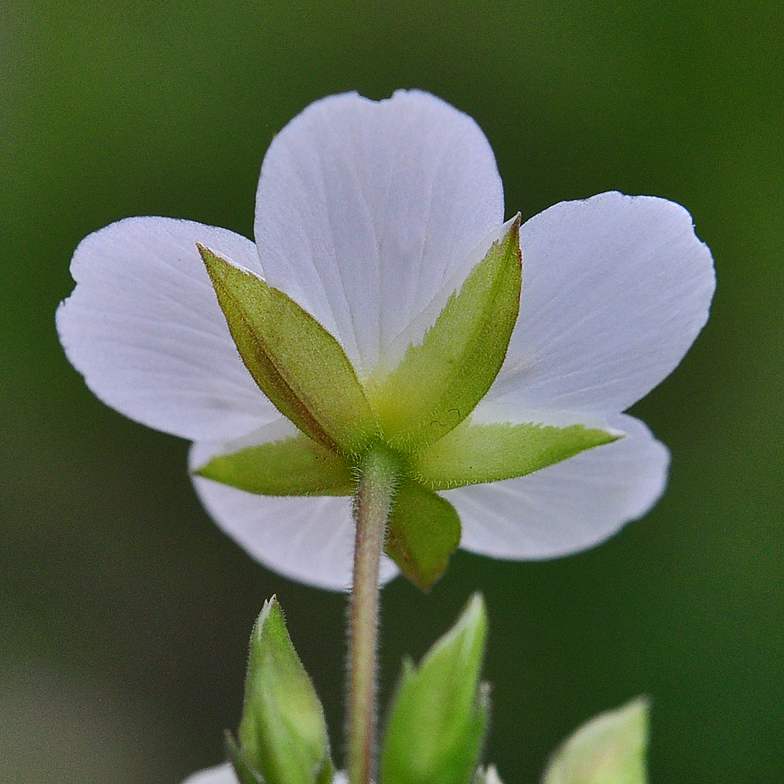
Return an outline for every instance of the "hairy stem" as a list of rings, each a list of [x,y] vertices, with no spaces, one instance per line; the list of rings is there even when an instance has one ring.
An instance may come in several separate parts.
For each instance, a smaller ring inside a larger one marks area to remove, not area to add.
[[[359,480],[354,500],[354,517],[356,525],[353,584],[350,609],[348,709],[348,772],[350,784],[368,784],[375,773],[375,760],[377,637],[379,598],[379,572],[387,522],[397,479],[398,469],[392,456],[381,450],[372,450],[359,465]]]

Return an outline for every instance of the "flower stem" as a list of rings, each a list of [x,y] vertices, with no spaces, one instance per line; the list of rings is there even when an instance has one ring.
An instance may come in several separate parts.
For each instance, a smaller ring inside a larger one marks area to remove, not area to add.
[[[356,525],[353,584],[350,609],[348,709],[348,768],[349,784],[369,784],[374,773],[374,757],[376,721],[376,673],[380,562],[384,544],[386,527],[399,470],[392,456],[382,450],[370,450],[359,466],[359,479],[354,501],[354,517]]]

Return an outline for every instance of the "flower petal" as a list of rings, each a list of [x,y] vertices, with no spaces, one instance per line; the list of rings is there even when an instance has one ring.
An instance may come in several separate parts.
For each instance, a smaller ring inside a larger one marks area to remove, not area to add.
[[[620,440],[590,449],[566,460],[523,477],[490,484],[470,486],[442,493],[458,510],[463,526],[462,548],[492,557],[535,560],[561,556],[588,548],[610,537],[627,522],[643,515],[664,491],[669,458],[667,448],[654,438],[644,423],[632,417],[620,415],[611,420],[611,426],[626,433]]]
[[[586,200],[560,203],[527,221],[520,230],[524,269],[520,313],[503,368],[485,400],[512,403],[531,411],[578,411],[607,417],[625,409],[663,380],[679,363],[707,319],[715,282],[710,250],[696,238],[689,213],[677,204],[653,197],[631,197],[616,193],[604,193]]]
[[[89,387],[101,400],[131,418],[156,429],[191,439],[226,439],[237,437],[280,416],[260,391],[240,359],[195,243],[202,242],[239,264],[261,272],[254,244],[233,232],[187,221],[149,217],[122,220],[88,236],[76,249],[70,270],[77,284],[72,294],[58,309],[57,323],[60,339],[72,364],[83,374]]]
[[[312,104],[282,130],[273,141],[264,160],[257,195],[255,233],[266,280],[292,297],[340,341],[361,377],[370,373],[384,350],[426,306],[462,261],[503,219],[503,191],[492,151],[481,130],[471,118],[427,93],[397,91],[392,98],[378,103],[353,94],[337,95]]]
[[[187,778],[182,784],[239,784],[237,777],[230,763],[227,762],[213,767],[196,772]],[[333,784],[347,784],[347,777],[343,771],[336,771],[333,780]]]
[[[231,764],[227,762],[222,764],[199,771],[189,776],[182,784],[238,784],[238,780]]]
[[[269,568],[292,579],[317,587],[333,590],[348,589],[351,584],[355,528],[352,516],[352,499],[348,497],[281,497],[259,496],[199,477],[193,476],[194,486],[202,502],[219,527],[233,539],[254,558]],[[215,455],[226,452],[226,444],[195,443],[191,449],[188,462],[192,470],[203,465]],[[384,556],[381,568],[381,582],[385,583],[397,575],[398,571],[393,562]]]

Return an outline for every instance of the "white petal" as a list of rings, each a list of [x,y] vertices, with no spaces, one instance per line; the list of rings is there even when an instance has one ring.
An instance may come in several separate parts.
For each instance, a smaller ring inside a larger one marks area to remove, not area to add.
[[[234,771],[230,763],[224,763],[198,772],[193,774],[184,780],[183,784],[238,784],[238,780]]]
[[[225,763],[214,767],[200,771],[188,777],[182,784],[238,784],[238,780],[230,763]],[[333,778],[333,784],[347,784],[347,775],[342,771],[336,771]]]
[[[677,366],[706,321],[715,283],[710,251],[695,235],[689,213],[678,205],[662,199],[607,193],[582,201],[561,203],[532,218],[521,229],[524,273],[520,315],[510,343],[506,361],[487,398],[491,401],[512,403],[528,410],[571,410],[608,416],[623,410],[649,392]]]
[[[229,231],[186,221],[150,217],[122,220],[88,236],[77,248],[70,268],[77,285],[71,296],[57,310],[57,327],[69,360],[84,376],[89,387],[101,400],[133,419],[160,430],[191,439],[228,439],[254,429],[280,415],[258,389],[238,354],[195,243],[200,242],[237,263],[261,273],[254,243]]]
[[[331,590],[346,590],[351,584],[355,528],[352,516],[352,499],[348,497],[273,497],[251,494],[194,475],[193,481],[200,499],[219,527],[240,545],[251,556],[270,569],[300,582]],[[226,444],[197,443],[190,449],[189,464],[192,470],[203,465],[214,455],[227,453]],[[253,439],[257,444],[280,438],[282,431],[272,424]],[[398,574],[397,567],[384,556],[381,568],[381,582],[386,583]],[[244,438],[243,445],[250,445]]]
[[[666,447],[655,439],[643,423],[625,414],[611,419],[611,426],[626,433],[626,437],[610,444],[597,447],[524,477],[490,484],[472,486],[442,493],[456,507],[463,525],[462,548],[492,557],[527,560],[551,558],[576,552],[600,543],[615,533],[627,522],[643,515],[661,495],[665,487],[669,456]]]
[[[351,93],[316,101],[284,128],[272,143],[263,163],[257,195],[255,234],[266,279],[294,298],[340,341],[361,376],[369,374],[385,348],[419,314],[475,246],[503,221],[503,193],[492,150],[474,120],[427,93],[397,91],[391,99],[376,103]]]

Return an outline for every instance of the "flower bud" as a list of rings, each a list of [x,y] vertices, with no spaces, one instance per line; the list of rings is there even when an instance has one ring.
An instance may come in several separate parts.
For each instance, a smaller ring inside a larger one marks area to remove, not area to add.
[[[648,700],[642,696],[620,708],[600,714],[579,728],[561,747],[550,762],[543,784],[644,784],[647,780],[645,757],[648,740]]]
[[[255,624],[251,638],[243,714],[238,733],[239,747],[230,739],[227,744],[230,756],[238,777],[243,784],[328,784],[332,781],[333,771],[326,725],[322,707],[314,688],[298,657],[287,632],[282,610],[274,596],[266,602]]]
[[[479,677],[485,646],[487,623],[483,599],[475,593],[454,627],[433,646],[417,668],[410,662],[406,662],[388,723],[381,762],[381,780],[386,784],[468,784],[474,776],[486,730],[489,711],[489,697],[487,684],[479,684]]]

